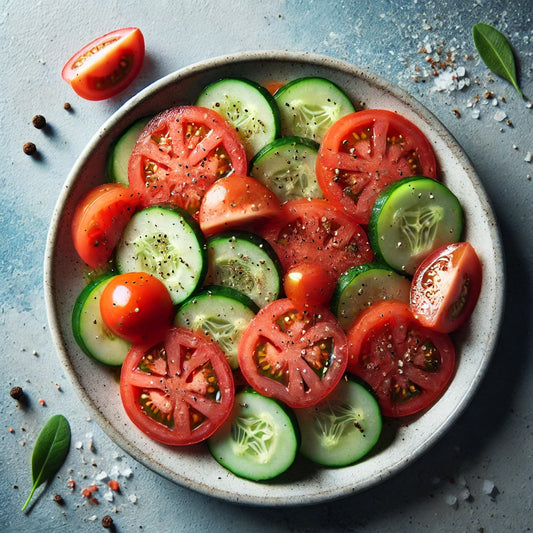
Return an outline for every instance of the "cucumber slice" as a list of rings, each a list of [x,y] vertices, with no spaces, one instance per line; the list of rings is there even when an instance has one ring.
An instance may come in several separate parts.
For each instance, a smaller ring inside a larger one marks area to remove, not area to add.
[[[318,154],[319,144],[314,141],[300,137],[291,136],[277,139],[260,150],[250,163],[250,175],[257,179],[277,195],[282,203],[295,199],[306,198],[323,198],[322,191],[317,181],[315,169]]]
[[[245,295],[234,289],[227,287],[209,286],[183,303],[177,313],[173,324],[177,326],[194,330],[202,330],[217,342],[225,354],[232,369],[238,368],[238,346],[241,336],[258,310],[257,306]]]
[[[432,251],[442,246],[457,242],[461,239],[464,222],[462,208],[457,198],[444,184],[426,177],[417,176],[402,179],[394,183],[382,192],[374,204],[369,223],[369,239],[373,250],[378,260],[387,264],[395,270],[412,275],[422,260]]]
[[[151,206],[134,214],[126,226],[116,249],[116,262],[119,272],[147,272],[158,278],[167,286],[174,304],[179,304],[191,295],[203,283],[207,270],[207,254],[204,236],[195,220],[185,210],[175,207]]]
[[[349,329],[355,318],[362,310],[378,300],[393,299],[408,303],[410,295],[410,280],[383,265],[375,263],[367,263],[351,268],[340,276],[332,296],[331,309],[337,317],[340,324],[345,330]]]
[[[302,437],[300,452],[310,460],[319,464],[330,467],[339,467],[351,464],[361,459],[370,452],[379,439],[382,429],[382,416],[377,400],[365,385],[351,379],[344,379],[324,401],[312,407],[295,410]]]
[[[213,83],[204,88],[196,101],[196,105],[213,109],[219,113],[232,124],[240,136],[246,151],[247,156],[250,160],[261,148],[279,136],[281,124],[279,111],[275,101],[268,91],[260,85],[250,80],[244,79],[228,78]]]
[[[262,307],[279,297],[282,287],[282,273],[280,261],[275,252],[268,242],[256,234],[242,231],[228,231],[216,235],[208,239],[207,243],[208,255],[208,272],[206,280],[211,284],[224,286],[233,288],[247,295],[258,307]]]
[[[329,80],[318,77],[307,77],[294,80],[283,86],[274,94],[281,116],[283,136],[298,136],[312,139],[320,143],[325,133],[331,125],[343,116],[355,111],[355,107],[343,90]]]
[[[289,411],[280,402],[251,391],[245,390],[236,395],[233,409],[225,423],[207,442],[210,451],[214,458],[223,466],[238,476],[256,481],[271,479],[283,473],[293,464],[299,445],[299,431]]]
[[[130,343],[112,334],[103,321],[100,310],[100,298],[103,291],[114,275],[106,273],[93,280],[90,284],[86,285],[79,295],[74,306],[72,316],[72,330],[76,342],[85,353],[101,363],[111,366],[121,366],[131,346]]]
[[[147,117],[138,120],[127,129],[119,138],[112,148],[107,161],[107,175],[108,181],[113,181],[129,186],[128,175],[128,169],[129,159],[136,142],[141,132],[151,119],[151,117]]]

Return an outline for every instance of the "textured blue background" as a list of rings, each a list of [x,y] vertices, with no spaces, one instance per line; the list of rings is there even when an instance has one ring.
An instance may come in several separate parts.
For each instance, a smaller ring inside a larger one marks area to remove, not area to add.
[[[394,531],[525,531],[533,527],[533,411],[532,275],[533,271],[533,165],[526,154],[533,151],[533,110],[506,81],[491,75],[480,60],[472,41],[471,28],[477,21],[495,25],[508,36],[516,52],[520,82],[525,95],[533,99],[533,5],[531,0],[505,1],[472,0],[440,1],[251,1],[84,1],[24,3],[4,0],[0,4],[0,145],[5,156],[0,177],[0,227],[4,228],[0,240],[0,321],[2,390],[0,397],[0,526],[3,531],[99,531],[104,514],[113,515],[118,531]],[[467,152],[489,195],[502,231],[508,274],[504,326],[490,370],[469,408],[436,446],[402,473],[366,492],[338,502],[298,509],[257,509],[224,503],[178,487],[125,456],[89,418],[61,368],[49,335],[43,297],[42,266],[48,225],[62,184],[79,153],[99,127],[123,102],[151,82],[190,63],[229,53],[263,48],[308,51],[348,60],[379,75],[413,95],[443,122]],[[103,103],[83,101],[61,80],[60,69],[73,52],[100,34],[125,26],[140,26],[146,39],[147,58],[140,76],[124,93]],[[71,422],[74,440],[67,462],[47,490],[40,489],[29,514],[19,512],[31,487],[30,460],[32,447],[40,427],[54,412],[63,412]],[[441,70],[434,76],[425,58],[450,51],[457,73],[463,66],[465,87],[436,90],[446,80]],[[110,502],[105,498],[105,484],[99,482],[99,505],[90,504],[80,493],[102,471],[120,480],[123,490]],[[13,384],[25,388],[29,405],[20,408],[8,393]],[[38,132],[30,122],[37,113],[45,115],[51,127]],[[31,158],[21,152],[26,141],[36,142],[40,156]],[[54,493],[61,493],[66,505],[59,506],[51,500]],[[66,486],[70,477],[78,483],[73,493]],[[483,489],[490,481],[496,485],[491,496]],[[66,101],[73,105],[70,113],[62,108]],[[494,120],[501,111],[507,115],[503,121]]]

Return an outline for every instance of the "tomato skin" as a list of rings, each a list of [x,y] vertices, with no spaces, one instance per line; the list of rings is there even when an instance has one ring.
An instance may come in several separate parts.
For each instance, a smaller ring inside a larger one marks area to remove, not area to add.
[[[129,186],[142,196],[142,207],[169,202],[186,210],[197,219],[200,203],[205,193],[216,180],[224,176],[234,174],[245,175],[247,171],[247,162],[245,150],[234,128],[215,111],[197,106],[181,106],[164,111],[152,119],[140,134],[129,160],[128,173]]]
[[[173,327],[168,332],[163,342],[154,345],[143,343],[133,345],[122,366],[120,381],[120,394],[125,411],[134,424],[149,437],[161,443],[173,446],[183,446],[200,442],[208,438],[224,423],[233,406],[235,392],[232,372],[224,354],[217,344],[206,337],[202,332]]]
[[[455,368],[455,349],[448,335],[436,332],[420,325],[413,316],[407,303],[391,300],[376,302],[361,312],[348,332],[349,358],[347,371],[360,377],[370,385],[376,394],[384,416],[397,417],[411,415],[429,407],[441,396],[452,378]]]
[[[156,342],[162,340],[172,323],[174,316],[174,307],[169,293],[165,285],[157,278],[149,274],[141,272],[132,272],[115,276],[108,284],[102,293],[100,300],[100,309],[104,322],[114,334],[132,343],[149,342]]]
[[[138,207],[140,199],[139,195],[121,184],[115,183],[108,183],[96,187],[89,191],[78,203],[74,212],[71,229],[74,246],[81,259],[88,265],[93,268],[101,267],[109,260],[125,226]]]
[[[415,271],[411,287],[410,298],[411,309],[416,319],[424,326],[443,333],[449,333],[459,328],[470,316],[477,302],[481,290],[482,280],[482,268],[480,260],[471,244],[466,241],[440,247],[428,256]]]
[[[405,177],[416,175],[421,175],[435,179],[437,165],[431,144],[419,128],[401,115],[384,109],[368,109],[350,114],[341,118],[326,132],[319,151],[316,167],[317,179],[325,197],[353,216],[362,225],[368,224],[373,205],[380,192],[391,183]]]
[[[86,99],[95,101],[110,98],[123,90],[136,78],[140,71],[145,57],[145,46],[143,34],[138,28],[123,28],[101,36],[86,45],[70,58],[62,70],[62,78],[69,83],[77,94]]]
[[[288,298],[291,299],[298,309],[302,311],[328,305],[334,290],[336,282],[335,278],[322,265],[310,262],[304,262],[291,267],[285,275],[283,283],[285,293]]]
[[[290,299],[279,299],[263,307],[249,324],[241,338],[238,352],[239,364],[242,374],[249,385],[261,394],[281,400],[293,409],[313,405],[328,395],[335,387],[343,376],[347,362],[347,344],[346,335],[332,314],[325,307],[312,313],[299,313]]]
[[[275,216],[279,212],[281,205],[276,195],[265,186],[254,178],[236,174],[232,174],[216,181],[207,191],[202,200],[199,213],[199,224],[205,235],[209,236],[224,230],[244,227],[249,224]]]

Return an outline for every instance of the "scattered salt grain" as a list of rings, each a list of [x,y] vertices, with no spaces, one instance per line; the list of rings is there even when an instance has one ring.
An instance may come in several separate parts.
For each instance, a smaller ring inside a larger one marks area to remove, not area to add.
[[[499,110],[495,112],[494,117],[493,117],[495,121],[501,122],[507,118],[507,114],[502,110]]]
[[[459,499],[463,501],[466,501],[470,499],[471,498],[471,494],[469,489],[466,487],[464,487],[459,493]]]
[[[480,117],[480,110],[476,108],[477,109],[473,109],[471,113],[471,117],[474,119],[479,119]]]
[[[448,494],[447,496],[446,494],[445,500],[446,504],[450,506],[451,507],[456,508],[458,503],[457,498],[456,496],[452,494]]]
[[[494,495],[495,490],[496,488],[494,482],[490,480],[484,480],[483,483],[482,489],[483,493],[490,496]]]
[[[97,520],[97,516],[95,515],[93,515],[87,519],[90,521],[95,521]]]
[[[123,477],[127,478],[129,478],[132,476],[133,472],[131,468],[127,467],[123,468],[120,473]]]
[[[103,481],[107,479],[108,479],[108,475],[105,471],[101,470],[95,477],[96,481]]]
[[[113,502],[114,500],[114,495],[112,491],[110,490],[106,492],[105,492],[103,496],[105,500],[106,500],[109,502]]]
[[[525,156],[524,159],[524,161],[530,163],[532,160],[532,152],[528,151]]]
[[[128,500],[132,503],[135,504],[137,501],[137,496],[135,494],[131,494],[128,496]]]
[[[77,441],[75,444],[75,448],[79,450],[83,448],[83,443],[81,441]]]

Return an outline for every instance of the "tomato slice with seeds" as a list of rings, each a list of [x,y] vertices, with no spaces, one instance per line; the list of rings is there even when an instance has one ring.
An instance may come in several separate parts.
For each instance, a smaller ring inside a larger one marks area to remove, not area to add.
[[[135,344],[126,357],[122,367],[120,382],[120,393],[125,411],[134,424],[149,437],[164,444],[177,446],[193,444],[207,439],[227,418],[232,408],[234,399],[234,383],[231,369],[222,350],[202,333],[181,328],[173,327],[169,331],[163,343],[153,345]]]
[[[182,106],[167,110],[153,118],[140,134],[130,157],[128,169],[128,178],[130,187],[141,194],[143,207],[168,202],[185,209],[197,218],[201,200],[208,188],[218,179],[233,173],[245,175],[247,171],[247,163],[245,150],[232,126],[217,113],[209,109],[195,106]]]
[[[448,335],[436,332],[422,326],[414,318],[407,303],[391,300],[375,302],[360,314],[348,332],[349,358],[347,370],[367,382],[375,391],[384,416],[399,417],[413,414],[429,407],[441,396],[451,379],[455,366],[455,349]]]
[[[299,199],[285,203],[279,212],[260,232],[276,251],[285,272],[295,265],[311,262],[322,265],[328,273],[336,278],[351,267],[372,261],[373,254],[365,231],[352,217],[336,208],[328,200],[318,199]]]
[[[318,182],[323,191],[325,197],[343,208],[361,224],[368,224],[373,205],[380,192],[391,183],[405,177],[420,175],[436,179],[436,160],[430,143],[420,129],[400,114],[386,110],[369,109],[352,113],[341,118],[326,132],[319,151],[316,168]]]
[[[313,314],[299,312],[290,299],[279,299],[262,308],[249,324],[240,340],[238,353],[240,370],[248,384],[261,394],[281,400],[292,408],[300,408],[314,405],[330,393],[335,387],[345,372],[347,361],[347,343],[346,336],[336,319],[327,309],[316,310]]]

